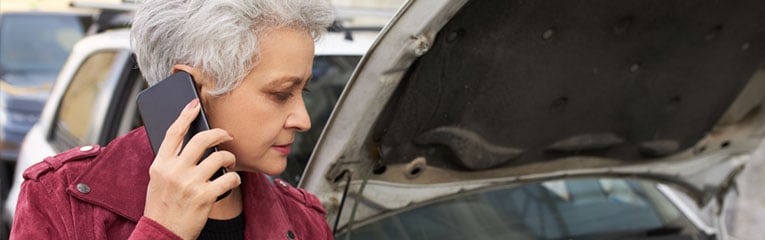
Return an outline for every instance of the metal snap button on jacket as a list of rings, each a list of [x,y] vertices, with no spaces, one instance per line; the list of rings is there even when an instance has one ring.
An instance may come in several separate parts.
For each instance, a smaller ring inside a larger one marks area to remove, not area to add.
[[[76,186],[77,190],[82,193],[85,194],[89,193],[91,191],[90,187],[86,184],[82,183],[78,183]]]
[[[85,152],[93,150],[95,148],[92,146],[83,146],[78,149],[82,152]]]

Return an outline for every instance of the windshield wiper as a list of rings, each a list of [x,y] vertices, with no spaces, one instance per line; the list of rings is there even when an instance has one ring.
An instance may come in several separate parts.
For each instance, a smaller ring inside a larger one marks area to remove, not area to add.
[[[642,239],[650,239],[653,237],[664,237],[676,235],[678,238],[660,238],[663,239],[689,240],[693,238],[687,235],[681,235],[681,233],[684,229],[684,227],[676,226],[660,226],[660,227],[625,232],[621,232],[590,234],[564,237],[560,239],[592,240],[619,240]]]
[[[623,234],[615,235],[612,239],[644,239],[652,237],[658,237],[671,236],[676,235],[678,238],[675,239],[691,239],[690,236],[685,235],[681,235],[681,233],[684,229],[684,227],[676,226],[661,226],[659,227],[646,229],[633,232],[628,232]],[[666,239],[665,237],[661,239]]]
[[[644,231],[646,237],[647,236],[660,236],[675,235],[681,233],[684,228],[683,227],[673,226],[662,226]]]

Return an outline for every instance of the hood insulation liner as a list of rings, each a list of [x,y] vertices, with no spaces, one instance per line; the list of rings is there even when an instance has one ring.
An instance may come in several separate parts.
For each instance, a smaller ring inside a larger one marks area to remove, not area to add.
[[[644,161],[667,156],[691,148],[712,129],[765,59],[765,0],[734,1],[652,0],[631,1],[595,0],[575,1],[551,0],[475,1],[468,3],[438,34],[429,51],[414,63],[378,122],[373,139],[381,144],[384,161],[389,164],[409,162],[419,156],[426,156],[430,165],[461,170],[479,170],[544,161],[570,156],[595,156],[628,161]]]

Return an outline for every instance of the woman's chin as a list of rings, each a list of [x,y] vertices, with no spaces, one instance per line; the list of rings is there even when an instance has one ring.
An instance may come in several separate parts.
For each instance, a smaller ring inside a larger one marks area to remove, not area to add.
[[[237,163],[237,171],[256,172],[271,176],[276,176],[280,175],[285,171],[286,167],[286,162],[287,162],[285,157],[281,157],[277,159],[275,158],[270,158],[265,161],[260,162],[266,164],[260,164],[252,166],[252,165],[248,166],[244,164]]]

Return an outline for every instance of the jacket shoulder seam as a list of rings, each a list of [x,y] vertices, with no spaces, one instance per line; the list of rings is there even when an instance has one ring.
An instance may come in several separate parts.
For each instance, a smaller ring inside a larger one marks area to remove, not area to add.
[[[56,172],[56,171],[69,162],[96,158],[103,148],[97,145],[92,146],[87,146],[71,149],[53,156],[50,156],[35,164],[26,169],[22,175],[25,180],[33,180],[37,181],[41,177],[47,174]]]

